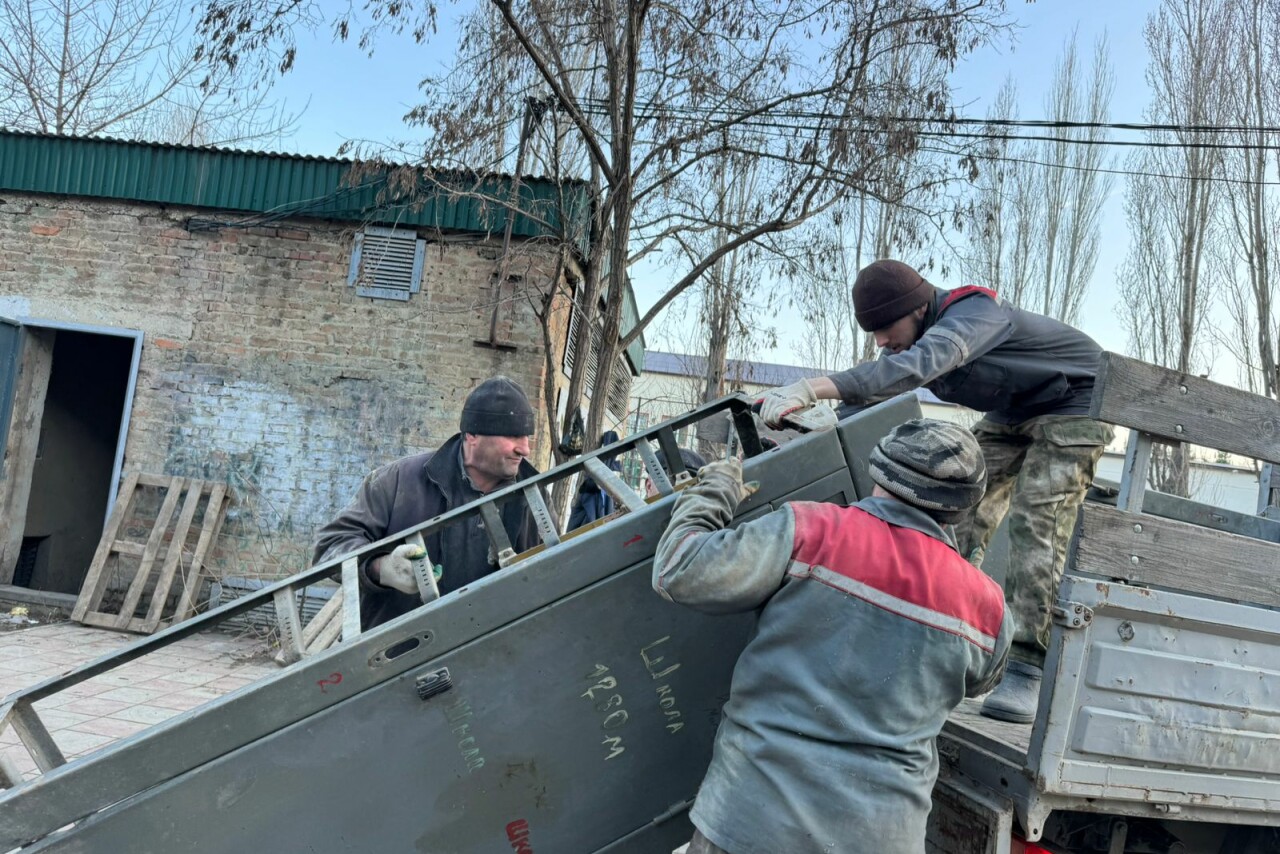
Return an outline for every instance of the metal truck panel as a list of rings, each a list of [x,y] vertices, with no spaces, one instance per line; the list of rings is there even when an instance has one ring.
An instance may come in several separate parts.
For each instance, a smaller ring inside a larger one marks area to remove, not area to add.
[[[711,617],[665,602],[648,589],[651,559],[676,497],[670,496],[524,559],[487,578],[248,687],[0,795],[0,851],[38,839],[31,851],[243,851],[275,844],[283,850],[478,850],[476,849],[654,851],[690,833],[681,816],[701,779],[733,666],[755,616]],[[852,501],[857,497],[837,433],[811,434],[745,463],[746,475],[763,486],[739,508],[739,521],[794,499]],[[87,817],[71,830],[54,833],[70,821]]]
[[[1079,629],[1056,624],[1047,669],[1055,675],[1042,697],[1050,711],[1033,733],[1030,756],[1045,794],[1154,804],[1165,815],[1193,808],[1202,816],[1218,808],[1230,813],[1219,820],[1274,823],[1280,810],[1280,619],[1273,610],[1068,575],[1060,593],[1070,612],[1078,604],[1092,615]]]
[[[234,852],[249,850],[350,852],[391,851],[469,852],[507,850],[518,836],[534,851],[596,851],[692,798],[705,770],[734,661],[754,623],[754,613],[712,619],[665,602],[650,591],[648,560],[313,715],[85,821],[70,837],[35,846],[31,851]],[[432,676],[441,691],[422,701],[417,687]],[[673,841],[689,838],[688,822],[678,822]],[[518,586],[518,578],[508,576],[504,589]]]

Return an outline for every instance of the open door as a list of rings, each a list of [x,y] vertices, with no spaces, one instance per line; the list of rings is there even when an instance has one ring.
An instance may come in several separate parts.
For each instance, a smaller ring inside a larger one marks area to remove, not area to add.
[[[142,335],[131,331],[25,319],[0,324],[0,354],[6,361],[0,368],[0,406],[9,410],[7,435],[0,434],[4,456],[0,474],[0,584],[60,594],[77,594],[88,569],[118,482]]]
[[[32,469],[38,453],[39,437],[56,333],[52,330],[36,329],[15,320],[0,325],[4,339],[0,346],[8,345],[7,366],[0,374],[7,386],[2,405],[6,411],[3,453],[0,457],[0,583],[11,584],[21,555]]]

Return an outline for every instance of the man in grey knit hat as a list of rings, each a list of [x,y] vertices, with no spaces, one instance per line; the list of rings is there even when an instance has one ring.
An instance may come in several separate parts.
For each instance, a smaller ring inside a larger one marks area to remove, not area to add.
[[[762,608],[756,630],[736,664],[711,763],[690,815],[697,830],[687,854],[775,854],[782,851],[875,852],[882,854],[917,854],[924,850],[925,827],[938,768],[935,737],[960,699],[989,691],[1001,678],[1013,631],[999,586],[959,555],[949,523],[967,512],[983,496],[987,476],[981,452],[970,432],[947,422],[919,418],[899,426],[879,443],[869,458],[874,494],[850,506],[794,501],[764,516],[726,530],[746,493],[737,460],[717,461],[701,469],[698,482],[680,493],[654,558],[653,588],[670,601],[715,614]]]
[[[538,472],[528,461],[531,435],[535,432],[534,413],[522,388],[508,377],[496,376],[482,382],[467,396],[456,433],[435,450],[402,458],[379,468],[365,478],[351,503],[321,529],[315,546],[313,563],[320,563],[419,524]],[[407,612],[421,604],[410,561],[415,546],[405,545],[364,555],[359,566],[362,625],[366,630]],[[439,592],[449,593],[498,569],[485,529],[470,520],[433,533],[426,541],[429,558],[443,566]],[[522,551],[540,542],[531,512],[522,498],[505,502],[498,510],[514,549]]]
[[[986,414],[973,428],[986,460],[989,484],[986,497],[956,525],[961,554],[980,567],[990,540],[1007,513],[1009,519],[1010,565],[1006,580],[1006,599],[1017,624],[1008,678],[982,705],[984,715],[1021,724],[1034,720],[1051,624],[1051,615],[1077,513],[1112,430],[1087,415],[1102,348],[1085,334],[1055,319],[1019,309],[984,287],[936,288],[908,264],[886,258],[861,269],[852,290],[856,319],[882,349],[880,358],[828,376],[800,382],[765,393],[761,416],[772,425],[787,413],[825,398],[860,404],[874,403],[923,385],[940,398]]]

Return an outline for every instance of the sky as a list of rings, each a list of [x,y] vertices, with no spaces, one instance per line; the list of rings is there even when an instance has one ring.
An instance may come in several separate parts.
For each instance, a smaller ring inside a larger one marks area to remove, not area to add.
[[[401,120],[418,99],[418,81],[440,72],[454,50],[456,6],[444,4],[441,31],[425,46],[415,45],[408,37],[383,36],[371,58],[350,43],[336,43],[326,29],[300,34],[296,68],[280,80],[275,90],[293,110],[303,109],[296,132],[281,148],[301,154],[333,156],[345,140],[410,141],[422,135]],[[1147,15],[1158,6],[1158,0],[1008,0],[1008,8],[1018,27],[1013,37],[983,48],[962,61],[952,77],[957,114],[981,118],[1007,75],[1016,76],[1020,100],[1018,118],[1045,118],[1043,102],[1052,80],[1055,61],[1073,28],[1077,31],[1082,60],[1091,56],[1094,40],[1106,33],[1117,83],[1111,106],[1111,121],[1141,121],[1148,95],[1144,74],[1146,55],[1142,34]],[[1116,274],[1128,244],[1123,208],[1124,179],[1117,177],[1103,211],[1100,256],[1078,325],[1108,350],[1126,351],[1126,338],[1117,304]],[[776,321],[778,340],[773,348],[760,347],[748,357],[762,361],[797,363],[792,344],[799,333],[797,316],[784,310]],[[651,305],[675,277],[674,271],[646,266],[632,275],[641,311]],[[978,283],[935,280],[944,288]],[[1122,168],[1120,153],[1113,153],[1113,168]]]

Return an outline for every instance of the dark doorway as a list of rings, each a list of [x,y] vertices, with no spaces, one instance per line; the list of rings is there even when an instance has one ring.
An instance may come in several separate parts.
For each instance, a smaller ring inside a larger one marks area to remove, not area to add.
[[[32,475],[23,536],[25,571],[15,575],[14,584],[38,590],[78,594],[96,549],[106,515],[126,396],[129,386],[135,341],[130,338],[62,329],[57,331]]]

